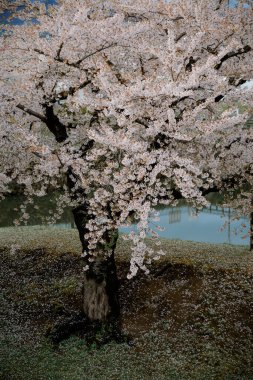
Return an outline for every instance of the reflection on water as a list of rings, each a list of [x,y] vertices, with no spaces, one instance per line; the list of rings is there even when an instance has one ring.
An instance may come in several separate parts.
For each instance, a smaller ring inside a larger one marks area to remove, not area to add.
[[[35,199],[33,205],[27,205],[27,211],[30,217],[27,221],[27,225],[39,225],[43,224],[47,222],[45,218],[55,215],[56,211],[56,202],[57,194],[53,195],[49,195]],[[17,219],[21,216],[20,210],[20,206],[25,202],[25,198],[21,196],[9,196],[0,203],[0,227],[14,226],[13,221]],[[69,228],[74,227],[74,222],[71,210],[66,208],[63,212],[57,223],[57,226],[65,228]]]
[[[245,245],[249,245],[249,237],[247,233],[249,230],[249,219],[241,217],[238,221],[233,219],[233,210],[219,206],[219,199],[216,197],[212,199],[212,203],[209,207],[205,208],[196,215],[195,210],[189,206],[182,202],[176,207],[166,207],[159,210],[160,214],[160,222],[150,222],[150,227],[155,230],[155,226],[159,225],[163,231],[157,231],[160,237],[172,239],[177,239],[213,243],[223,243]],[[18,210],[23,201],[22,197],[18,197],[10,196],[0,203],[0,227],[13,226],[13,220],[17,218],[19,214]],[[41,224],[41,218],[55,212],[55,198],[51,196],[46,196],[38,200],[35,205],[36,209],[32,205],[28,210],[31,216],[27,224],[30,225],[36,225]],[[62,228],[74,228],[74,224],[71,210],[66,209],[55,226]],[[128,232],[137,228],[134,224],[130,227],[125,227],[120,229],[121,232]]]
[[[155,229],[156,224],[162,227],[163,231],[157,231],[160,237],[172,239],[188,240],[201,242],[214,243],[223,243],[241,245],[249,245],[250,238],[247,234],[250,228],[249,219],[245,218],[241,218],[238,220],[233,220],[233,211],[228,208],[224,208],[214,205],[204,209],[196,215],[195,211],[190,206],[182,205],[177,207],[167,207],[161,210],[160,211],[160,221],[155,223],[150,222],[150,227]],[[128,232],[136,227],[131,227],[129,228],[121,228],[122,232]]]

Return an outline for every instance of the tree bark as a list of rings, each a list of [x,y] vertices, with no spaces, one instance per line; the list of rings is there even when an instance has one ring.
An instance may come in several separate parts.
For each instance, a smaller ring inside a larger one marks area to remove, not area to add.
[[[252,209],[250,216],[250,250],[253,250],[253,211]],[[253,198],[251,204],[253,210]]]
[[[84,266],[89,268],[84,272],[83,289],[83,311],[91,326],[94,331],[94,336],[103,329],[103,333],[100,337],[103,341],[116,340],[121,340],[121,332],[119,294],[118,295],[119,285],[114,254],[118,237],[118,230],[107,231],[104,237],[106,244],[99,244],[98,249],[98,256],[96,257],[89,255],[88,244],[84,236],[87,231],[86,224],[91,216],[88,213],[88,208],[86,202],[82,205],[77,207],[72,211],[79,234],[83,250],[87,254],[84,258]]]

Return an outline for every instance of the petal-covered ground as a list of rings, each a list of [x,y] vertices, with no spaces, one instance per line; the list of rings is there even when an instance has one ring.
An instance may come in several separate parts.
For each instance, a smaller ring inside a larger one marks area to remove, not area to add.
[[[55,228],[20,227],[0,229],[2,307],[1,368],[1,380],[108,380],[139,380],[201,379],[253,380],[253,254],[242,247],[162,240],[161,245],[167,255],[151,266],[151,275],[141,274],[130,281],[126,279],[130,249],[126,242],[120,239],[117,253],[119,274],[121,280],[120,295],[122,307],[122,323],[125,333],[132,338],[129,344],[110,343],[98,349],[95,345],[87,347],[84,339],[77,333],[62,341],[56,349],[45,336],[55,325],[64,323],[80,313],[82,300],[82,263],[80,257],[80,245],[76,230],[62,230]]]

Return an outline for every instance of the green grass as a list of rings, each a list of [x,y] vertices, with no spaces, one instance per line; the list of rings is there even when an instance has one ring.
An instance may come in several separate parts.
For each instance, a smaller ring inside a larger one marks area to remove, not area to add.
[[[246,246],[236,246],[225,244],[212,244],[174,240],[160,239],[161,243],[160,248],[166,252],[166,257],[160,259],[163,261],[170,261],[184,263],[191,265],[202,265],[206,267],[218,267],[235,270],[247,270],[251,271],[253,267],[253,255]],[[53,255],[67,252],[76,255],[80,255],[81,247],[77,229],[62,229],[55,227],[30,226],[28,227],[6,227],[0,229],[0,249],[10,249],[12,245],[17,247],[17,251],[20,250],[24,251],[41,249]],[[125,242],[120,236],[117,248],[117,256],[119,261],[129,258],[131,251],[129,244]],[[155,247],[150,240],[148,244]]]
[[[128,346],[124,344],[120,345],[112,344],[105,346],[98,350],[94,349],[88,349],[82,340],[75,338],[71,338],[61,344],[58,351],[53,351],[51,347],[45,343],[35,349],[30,347],[13,350],[6,362],[15,363],[15,369],[12,365],[4,367],[4,379],[23,380],[70,380],[89,379],[93,380],[97,379],[101,380],[112,379],[152,379],[154,375],[159,373],[159,379],[183,379],[180,375],[168,365],[166,366],[157,368],[157,364],[149,356],[138,353],[133,355],[132,349]]]
[[[248,369],[242,366],[242,360],[241,355],[245,355],[244,362],[250,361],[250,353],[245,350],[238,352],[237,356],[227,353],[226,355],[213,344],[203,345],[201,352],[193,347],[189,350],[187,341],[184,350],[179,354],[172,344],[165,344],[157,333],[149,333],[145,338],[145,352],[139,340],[139,347],[132,348],[125,344],[109,344],[99,349],[93,348],[87,348],[83,340],[73,337],[62,343],[56,352],[46,341],[37,346],[22,346],[18,347],[15,341],[5,343],[5,351],[7,346],[9,350],[2,355],[2,375],[1,379],[6,380],[92,380],[149,380],[156,379],[160,380],[217,379],[227,380],[231,379],[250,380],[253,374],[252,369]]]

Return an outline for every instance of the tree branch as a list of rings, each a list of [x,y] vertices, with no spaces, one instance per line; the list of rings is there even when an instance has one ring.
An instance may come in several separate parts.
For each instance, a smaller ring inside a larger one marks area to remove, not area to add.
[[[237,57],[242,54],[246,53],[252,50],[252,48],[248,45],[247,45],[242,48],[238,49],[235,53],[234,51],[228,53],[222,58],[221,59],[219,63],[213,67],[217,70],[220,69],[220,68],[224,62],[233,57]]]
[[[145,72],[142,58],[140,57],[139,59],[141,71],[141,75],[144,76],[145,76]]]
[[[119,82],[120,84],[124,84],[126,83],[119,70],[117,69],[116,68],[114,64],[110,61],[108,57],[104,54],[104,58],[106,63],[110,68],[113,72],[116,78]]]
[[[39,119],[43,122],[45,123],[47,122],[47,118],[44,116],[26,107],[21,104],[18,104],[16,107],[32,116],[33,116]]]
[[[178,41],[186,35],[186,32],[182,32],[181,34],[176,37],[174,41],[176,42],[174,43],[180,42]]]
[[[51,98],[49,98],[49,101],[53,103],[60,100],[65,100],[70,95],[74,95],[75,92],[87,86],[87,85],[92,83],[91,80],[85,80],[77,86],[75,87],[71,87],[66,91],[64,91],[56,96],[55,93],[54,95],[53,93]],[[54,89],[57,83],[58,82],[56,82],[51,92],[53,92]],[[69,124],[67,127],[71,128],[71,126]]]
[[[197,57],[195,60],[191,55],[189,58],[189,60],[185,67],[185,71],[191,72],[192,70],[193,65],[201,58]],[[185,61],[187,60],[186,58]]]
[[[180,16],[178,16],[174,18],[172,18],[168,17],[168,16],[169,15],[163,12],[157,11],[148,11],[148,13],[156,14],[164,16],[167,16],[167,17],[169,21],[173,21],[173,22],[184,19],[184,17]]]
[[[68,63],[71,65],[75,67],[79,67],[80,64],[86,59],[94,55],[99,52],[100,52],[109,48],[118,45],[115,43],[111,43],[111,44],[104,46],[103,46],[95,51],[82,57],[82,58],[77,61],[73,63]]]
[[[44,56],[52,59],[56,61],[57,62],[65,64],[68,66],[72,67],[79,68],[75,63],[71,63],[66,60],[65,60],[59,56],[58,57],[58,52],[55,57],[53,57],[50,55],[39,49],[35,48],[34,51],[35,52],[39,54],[44,55]],[[59,50],[58,51],[59,53]]]
[[[60,57],[60,53],[63,45],[63,43],[62,43],[59,48],[57,52],[55,57],[53,57],[50,55],[39,49],[35,48],[34,51],[40,54],[53,59],[58,62],[65,64],[68,66],[81,69],[80,68],[80,64],[86,59],[94,55],[99,52],[100,52],[109,48],[117,45],[116,43],[112,43],[108,45],[104,46],[103,46],[95,51],[84,56],[77,61],[75,62],[69,62],[68,60],[64,60],[64,59]]]
[[[63,42],[62,42],[59,47],[58,51],[57,51],[55,59],[59,60],[60,58],[61,60],[60,55],[61,51],[63,47]]]
[[[26,107],[19,103],[16,107],[30,115],[35,117],[39,119],[46,124],[49,130],[53,133],[55,137],[57,142],[62,142],[66,140],[68,136],[66,130],[67,126],[60,122],[59,118],[55,115],[53,110],[53,106],[51,106],[45,105],[46,116],[40,114]]]
[[[177,105],[178,103],[190,97],[188,96],[184,96],[182,97],[177,99],[173,101],[170,105],[172,107],[178,106]]]
[[[62,123],[61,123],[59,119],[54,113],[53,106],[51,105],[45,105],[46,117],[46,124],[48,128],[54,135],[57,142],[61,142],[65,141],[68,137],[66,130],[66,126]]]

